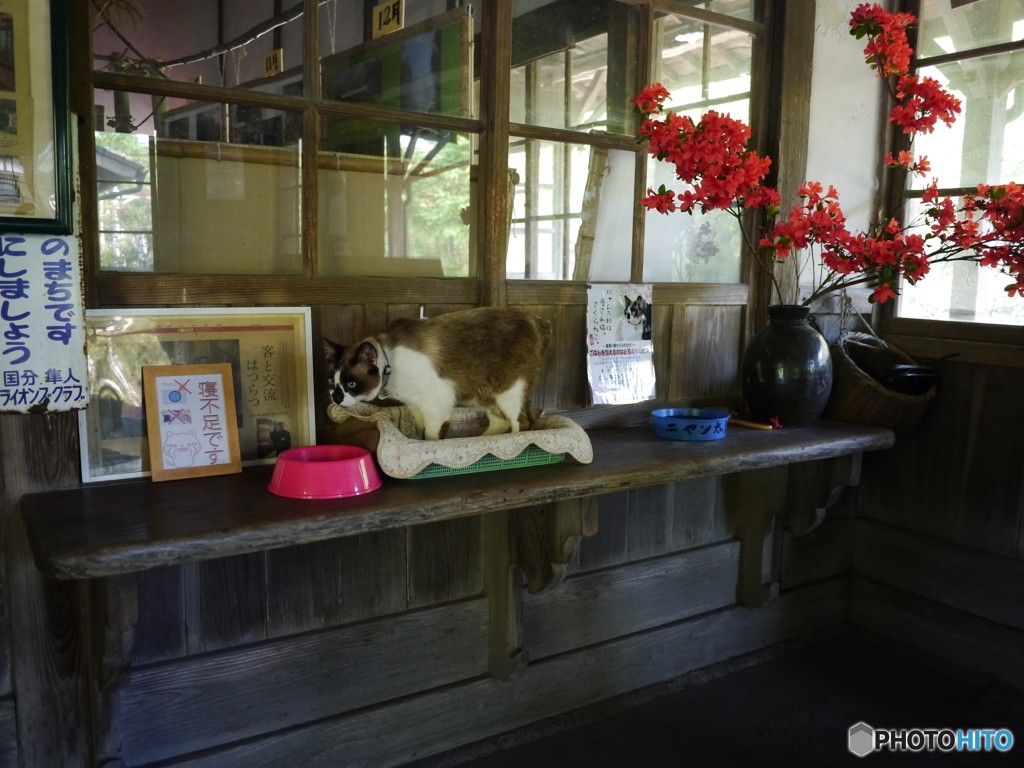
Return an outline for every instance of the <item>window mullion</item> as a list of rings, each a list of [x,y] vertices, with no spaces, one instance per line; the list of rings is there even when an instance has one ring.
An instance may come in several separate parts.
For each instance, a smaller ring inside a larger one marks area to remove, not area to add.
[[[512,36],[512,0],[492,0],[483,7],[481,42],[481,117],[485,126],[480,136],[480,176],[477,195],[479,229],[477,246],[482,306],[503,306],[507,304],[506,269],[510,207],[508,172],[511,58]]]
[[[301,215],[302,229],[303,271],[306,276],[312,278],[316,276],[318,269],[318,165],[320,142],[320,121],[317,109],[313,106],[306,109],[303,116],[303,141],[301,155]],[[304,0],[304,57],[303,94],[306,99],[316,102],[321,99],[321,87],[319,47],[319,0]]]
[[[646,147],[637,152],[634,173],[634,209],[631,263],[631,281],[635,283],[643,282],[644,256],[644,244],[646,217],[646,210],[639,202],[640,197],[646,194],[647,184],[647,156]],[[655,35],[655,10],[653,4],[648,4],[643,7],[638,56],[639,65],[636,69],[636,81],[634,85],[637,94],[652,81],[654,71]]]

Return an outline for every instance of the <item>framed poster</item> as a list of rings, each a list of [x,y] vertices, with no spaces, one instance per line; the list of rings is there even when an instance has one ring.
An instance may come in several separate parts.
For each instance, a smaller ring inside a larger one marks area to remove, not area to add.
[[[309,307],[217,308],[88,310],[85,316],[90,406],[78,416],[83,482],[142,477],[151,474],[148,428],[143,407],[143,368],[154,366],[226,363],[230,365],[242,466],[273,463],[284,449],[315,444],[310,311]]]
[[[72,234],[72,171],[65,0],[0,0],[0,232],[63,234]]]
[[[241,466],[232,370],[231,363],[220,364],[149,366],[143,368],[144,397],[152,480],[159,481],[241,472]]]

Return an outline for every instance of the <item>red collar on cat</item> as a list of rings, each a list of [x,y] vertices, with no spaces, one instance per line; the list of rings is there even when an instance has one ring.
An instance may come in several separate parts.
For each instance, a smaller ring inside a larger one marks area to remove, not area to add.
[[[382,344],[379,344],[381,352],[385,359],[385,365],[382,372],[382,376],[381,387],[379,391],[378,397],[385,399],[389,398],[389,394],[386,387],[388,379],[391,374],[391,368],[387,354]]]

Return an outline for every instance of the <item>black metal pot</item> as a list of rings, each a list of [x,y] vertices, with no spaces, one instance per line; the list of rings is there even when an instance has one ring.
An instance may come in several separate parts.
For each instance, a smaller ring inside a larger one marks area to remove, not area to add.
[[[794,305],[774,305],[769,307],[769,325],[755,335],[746,349],[742,363],[742,390],[752,417],[763,422],[776,417],[783,427],[799,427],[812,425],[823,412],[828,402],[832,384],[832,361],[826,340],[809,322],[809,307]]]

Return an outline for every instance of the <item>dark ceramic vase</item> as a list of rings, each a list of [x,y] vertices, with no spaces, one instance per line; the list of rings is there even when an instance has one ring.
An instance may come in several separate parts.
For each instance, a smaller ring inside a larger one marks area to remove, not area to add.
[[[742,390],[752,416],[762,422],[776,417],[783,427],[809,426],[817,420],[827,405],[832,385],[832,361],[826,340],[809,322],[809,307],[793,305],[775,305],[769,307],[770,324],[754,336],[747,348],[742,361]]]

